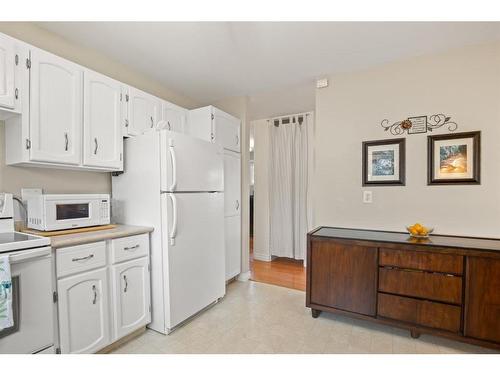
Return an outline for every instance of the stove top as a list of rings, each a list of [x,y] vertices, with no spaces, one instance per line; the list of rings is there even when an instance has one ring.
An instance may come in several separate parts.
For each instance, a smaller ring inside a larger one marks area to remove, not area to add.
[[[26,234],[18,232],[7,232],[3,233],[0,233],[0,253],[5,252],[28,249],[50,245],[50,240],[49,238]]]

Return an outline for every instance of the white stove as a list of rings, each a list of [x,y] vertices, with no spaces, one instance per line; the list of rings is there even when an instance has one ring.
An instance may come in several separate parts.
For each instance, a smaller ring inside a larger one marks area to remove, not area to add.
[[[53,262],[49,238],[26,234],[14,231],[13,199],[11,194],[0,193],[0,257],[7,257],[10,268],[12,287],[12,309],[13,325],[0,330],[0,354],[9,353],[15,353],[24,354],[53,351],[54,335],[54,306],[52,295],[54,290],[53,281]]]
[[[18,250],[22,250],[45,246],[49,246],[50,242],[49,238],[31,235],[13,231],[14,232],[10,232],[0,233],[0,253],[8,252]]]

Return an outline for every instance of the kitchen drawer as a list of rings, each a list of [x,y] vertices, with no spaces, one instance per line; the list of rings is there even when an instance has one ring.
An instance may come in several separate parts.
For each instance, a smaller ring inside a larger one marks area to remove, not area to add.
[[[71,247],[61,248],[56,250],[56,264],[57,276],[58,278],[85,271],[106,266],[106,244],[103,240],[102,242],[98,242]]]
[[[450,303],[460,304],[462,300],[462,277],[421,271],[395,269],[384,267],[379,268],[379,291],[401,295],[421,298]]]
[[[405,250],[394,250],[381,248],[379,251],[379,265],[386,266],[394,266],[402,268],[406,268],[431,271],[461,275],[463,272],[463,256],[451,254],[443,254],[422,252]]]
[[[149,253],[149,234],[144,234],[120,238],[114,239],[111,242],[111,262],[116,263],[148,255]]]
[[[383,317],[427,327],[440,329],[455,332],[460,332],[461,316],[461,307],[457,306],[405,297],[397,296],[388,294],[378,293],[378,310],[377,315]]]

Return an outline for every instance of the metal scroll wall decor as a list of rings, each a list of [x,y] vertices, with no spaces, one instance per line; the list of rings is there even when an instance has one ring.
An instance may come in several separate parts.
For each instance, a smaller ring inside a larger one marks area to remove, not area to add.
[[[454,132],[458,127],[458,123],[451,121],[451,117],[443,114],[436,114],[429,116],[422,116],[408,117],[407,119],[390,124],[388,119],[384,119],[381,124],[385,131],[390,131],[391,134],[397,136],[404,134],[406,132],[409,134],[413,134],[426,133],[427,131],[431,132],[436,129],[446,126],[449,132]]]

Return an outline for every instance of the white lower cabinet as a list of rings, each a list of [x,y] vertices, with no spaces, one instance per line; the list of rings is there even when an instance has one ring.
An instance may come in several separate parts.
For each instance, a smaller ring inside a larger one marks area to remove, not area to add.
[[[117,340],[123,337],[137,329],[149,323],[151,319],[150,304],[150,285],[149,262],[148,256],[112,266],[113,290],[113,299],[112,303],[114,310],[114,329],[113,340]]]
[[[225,217],[225,276],[227,281],[233,278],[241,273],[241,216],[235,216]]]
[[[106,267],[96,270],[87,272],[62,279],[58,281],[58,303],[61,353],[93,353],[104,347],[110,343],[108,278]]]
[[[56,265],[58,278],[57,285],[59,321],[59,344],[61,353],[94,353],[136,330],[149,324],[151,320],[150,298],[149,233],[134,236],[110,240],[102,242],[56,249],[56,262],[61,263]],[[121,246],[125,249],[134,249],[138,242],[142,251],[130,252],[127,258],[118,258],[110,251]],[[70,268],[64,261],[68,259],[77,265]],[[127,259],[120,262],[112,263],[120,259]],[[83,253],[86,249],[89,254]]]

